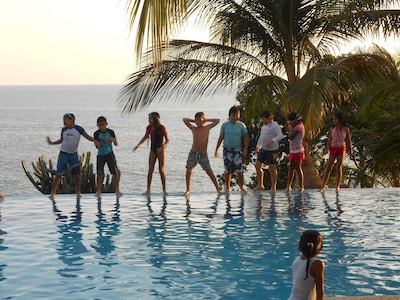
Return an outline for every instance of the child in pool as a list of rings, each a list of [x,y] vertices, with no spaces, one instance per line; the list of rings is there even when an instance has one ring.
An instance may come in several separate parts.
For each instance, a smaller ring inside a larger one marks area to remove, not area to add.
[[[296,171],[298,178],[299,187],[298,188],[299,192],[304,192],[304,176],[302,168],[302,162],[305,157],[304,148],[302,144],[305,132],[304,130],[304,126],[302,122],[302,116],[294,112],[291,112],[288,117],[289,124],[291,129],[289,133],[290,149],[289,158],[290,164],[288,174],[288,179],[286,192],[290,192],[292,189],[292,184],[294,177],[294,172]]]
[[[342,177],[343,162],[346,151],[350,156],[353,154],[352,145],[350,137],[350,129],[346,126],[344,117],[342,113],[338,112],[334,114],[334,126],[331,128],[328,141],[325,149],[324,154],[330,153],[327,165],[325,171],[323,179],[323,183],[320,191],[324,191],[327,187],[327,183],[335,161],[336,159],[336,191],[338,192],[340,189],[340,184]]]
[[[320,300],[324,299],[324,262],[315,257],[322,251],[322,236],[317,230],[305,230],[301,236],[298,249],[302,252],[302,255],[297,257],[292,264],[292,287],[290,296],[288,300],[304,300],[313,299]]]
[[[160,124],[160,116],[158,112],[153,112],[148,115],[148,120],[149,124],[146,129],[145,135],[133,149],[134,152],[140,146],[150,137],[151,141],[151,148],[149,156],[149,167],[147,179],[147,188],[144,194],[146,195],[150,194],[151,183],[155,165],[157,159],[159,164],[159,169],[162,185],[164,195],[168,194],[167,193],[166,188],[166,178],[164,166],[165,164],[165,151],[166,147],[169,142],[169,139],[167,131],[164,125]]]

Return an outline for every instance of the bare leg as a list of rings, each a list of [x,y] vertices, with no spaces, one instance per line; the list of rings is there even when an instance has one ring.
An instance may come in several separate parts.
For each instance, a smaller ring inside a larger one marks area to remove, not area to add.
[[[190,187],[192,171],[194,169],[191,169],[187,168],[186,173],[186,189],[185,196],[189,196],[190,194]]]
[[[212,181],[218,194],[221,194],[221,191],[216,178],[212,170],[210,169],[211,170],[206,170],[206,172]]]
[[[257,160],[255,164],[256,173],[257,179],[257,186],[253,189],[256,190],[263,190],[265,189],[264,184],[264,172],[262,168],[263,164],[259,161]]]
[[[118,169],[116,173],[117,174],[113,174],[114,178],[115,187],[115,191],[118,197],[122,196],[123,194],[120,190],[119,186],[120,180],[120,172]]]
[[[288,179],[286,192],[287,190],[288,192],[292,190],[292,183],[294,178],[295,164],[294,162],[290,162],[290,164],[288,174]]]
[[[161,179],[163,194],[166,195],[168,194],[166,190],[166,183],[165,166],[164,168],[165,162],[165,148],[163,147],[161,147],[157,149],[158,160],[159,164],[159,171]]]
[[[145,195],[150,194],[151,187],[152,177],[154,170],[155,164],[157,157],[155,153],[151,150],[150,149],[149,160],[149,168],[147,178],[147,188],[145,192],[144,193]]]
[[[340,183],[342,178],[342,174],[343,166],[344,155],[340,155],[337,157],[336,174],[336,191],[339,191],[340,189]]]
[[[57,189],[61,181],[61,176],[55,175],[53,181],[52,189],[51,193],[49,197],[49,199],[54,200],[54,198],[56,194]]]
[[[238,180],[239,186],[241,190],[241,191],[243,194],[247,194],[247,192],[244,187],[244,177],[243,172],[238,172],[237,174],[238,176]]]
[[[324,191],[327,187],[327,183],[331,173],[335,159],[335,157],[330,155],[328,161],[325,171],[323,179],[323,183],[321,188],[320,191]]]
[[[79,174],[75,174],[77,175],[74,175],[75,180],[75,184],[76,194],[77,198],[80,198],[81,196],[81,175]]]
[[[232,173],[225,173],[225,179],[226,189],[225,191],[228,195],[230,191],[231,180],[231,177]]]
[[[104,176],[103,174],[98,174],[97,177],[96,183],[96,187],[97,191],[96,194],[97,197],[100,197],[102,192],[102,184]]]
[[[299,192],[303,192],[304,190],[304,176],[302,168],[302,162],[300,161],[297,165],[296,171],[298,176],[299,187],[298,190]]]
[[[271,193],[275,193],[276,191],[277,181],[278,177],[277,168],[276,164],[270,164],[269,166],[269,170],[271,181]]]

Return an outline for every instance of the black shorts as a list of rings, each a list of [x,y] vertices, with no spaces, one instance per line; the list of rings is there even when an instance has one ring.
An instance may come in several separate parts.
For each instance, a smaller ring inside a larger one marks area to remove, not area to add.
[[[257,161],[270,165],[272,165],[277,164],[277,160],[279,157],[279,155],[278,150],[274,151],[270,151],[261,149],[258,154],[257,159]]]
[[[105,155],[98,155],[97,158],[97,174],[100,175],[104,175],[104,168],[105,164],[107,164],[110,172],[113,175],[117,174],[118,170],[117,164],[115,156],[113,152],[110,153]]]

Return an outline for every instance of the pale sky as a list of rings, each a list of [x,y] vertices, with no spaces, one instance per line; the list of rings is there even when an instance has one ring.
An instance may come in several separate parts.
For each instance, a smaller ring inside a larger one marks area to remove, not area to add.
[[[129,35],[125,10],[125,2],[121,0],[0,0],[0,85],[51,84],[120,84],[135,69],[134,38]]]
[[[129,34],[127,17],[124,0],[0,0],[0,85],[63,84],[120,84],[136,69],[134,47],[134,36]],[[204,32],[192,32],[188,30],[179,34],[181,38],[205,40]]]

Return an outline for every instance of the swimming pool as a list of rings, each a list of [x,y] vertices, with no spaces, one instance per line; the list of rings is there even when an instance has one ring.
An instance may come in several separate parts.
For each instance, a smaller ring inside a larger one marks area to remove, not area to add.
[[[289,195],[281,191],[272,197],[268,192],[252,193],[243,197],[239,193],[218,197],[213,193],[193,193],[188,203],[182,195],[172,194],[164,198],[160,193],[147,197],[137,194],[128,194],[118,200],[112,195],[105,195],[101,201],[90,195],[85,195],[78,201],[71,195],[59,195],[54,203],[43,196],[10,196],[1,203],[0,238],[0,298],[5,299],[191,299],[287,299],[291,285],[291,264],[295,256],[300,233],[305,229],[317,229],[324,235],[324,249],[320,256],[326,263],[325,286],[327,296],[354,295],[396,295],[400,289],[400,189],[343,189],[339,195],[330,190],[323,194],[316,191],[307,191],[303,194],[293,193]]]

